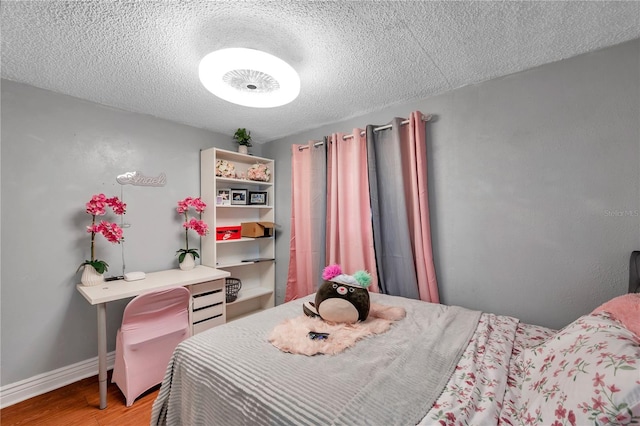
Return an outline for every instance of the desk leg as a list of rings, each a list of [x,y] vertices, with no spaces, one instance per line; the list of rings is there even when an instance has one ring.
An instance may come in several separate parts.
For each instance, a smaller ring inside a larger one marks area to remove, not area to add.
[[[98,353],[99,373],[98,375],[99,381],[100,405],[100,409],[105,409],[107,406],[107,342],[106,315],[106,303],[97,304],[97,314],[98,336]]]

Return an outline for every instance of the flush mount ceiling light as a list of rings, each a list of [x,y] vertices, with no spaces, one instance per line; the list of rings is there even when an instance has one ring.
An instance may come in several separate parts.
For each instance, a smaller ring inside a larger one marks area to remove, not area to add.
[[[199,67],[199,78],[206,89],[222,99],[240,105],[259,108],[266,108],[280,106],[291,102],[298,96],[300,89],[300,80],[296,71],[288,64],[282,60],[270,54],[258,50],[243,48],[227,48],[210,53],[201,60]]]

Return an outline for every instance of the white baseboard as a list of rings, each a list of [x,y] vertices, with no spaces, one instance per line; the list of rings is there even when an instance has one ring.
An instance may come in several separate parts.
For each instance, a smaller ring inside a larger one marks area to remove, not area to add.
[[[0,409],[59,388],[83,379],[89,377],[98,375],[98,356],[84,361],[26,379],[12,384],[6,385],[0,388]],[[107,354],[107,369],[112,369],[114,364],[115,356],[115,352],[111,352]],[[96,393],[99,389],[96,385]]]

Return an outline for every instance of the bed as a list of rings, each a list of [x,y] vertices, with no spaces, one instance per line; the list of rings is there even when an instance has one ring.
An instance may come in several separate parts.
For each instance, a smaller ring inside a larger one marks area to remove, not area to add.
[[[493,425],[541,425],[626,424],[640,423],[640,345],[638,315],[640,296],[630,294],[616,298],[558,331],[522,323],[517,318],[371,293],[371,305],[402,308],[407,315],[392,323],[387,331],[358,340],[354,345],[336,354],[309,356],[289,353],[277,348],[268,340],[276,327],[301,315],[303,303],[309,296],[201,333],[181,343],[174,352],[152,411],[151,425],[258,425],[262,424],[321,425],[328,424],[361,425]],[[640,279],[631,272],[630,291],[640,289]],[[630,260],[640,271],[640,257]]]

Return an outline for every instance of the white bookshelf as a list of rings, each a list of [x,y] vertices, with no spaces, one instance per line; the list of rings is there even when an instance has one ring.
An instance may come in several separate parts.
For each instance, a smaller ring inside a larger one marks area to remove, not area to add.
[[[201,264],[230,272],[232,278],[241,279],[242,286],[237,299],[231,303],[225,303],[226,320],[230,321],[274,306],[275,270],[275,260],[254,262],[245,260],[260,258],[275,258],[275,237],[259,238],[245,238],[216,241],[216,227],[240,226],[241,222],[274,222],[275,217],[274,206],[274,180],[275,176],[274,161],[270,159],[214,148],[201,151],[201,198],[208,206],[203,215],[203,219],[211,228],[211,232],[201,239]],[[236,173],[246,175],[248,167],[257,163],[266,164],[271,171],[271,178],[269,182],[253,181],[244,179],[216,176],[216,164],[218,160],[225,160],[234,164]],[[220,205],[216,203],[219,189],[243,189],[249,191],[267,192],[267,201],[266,205]]]

